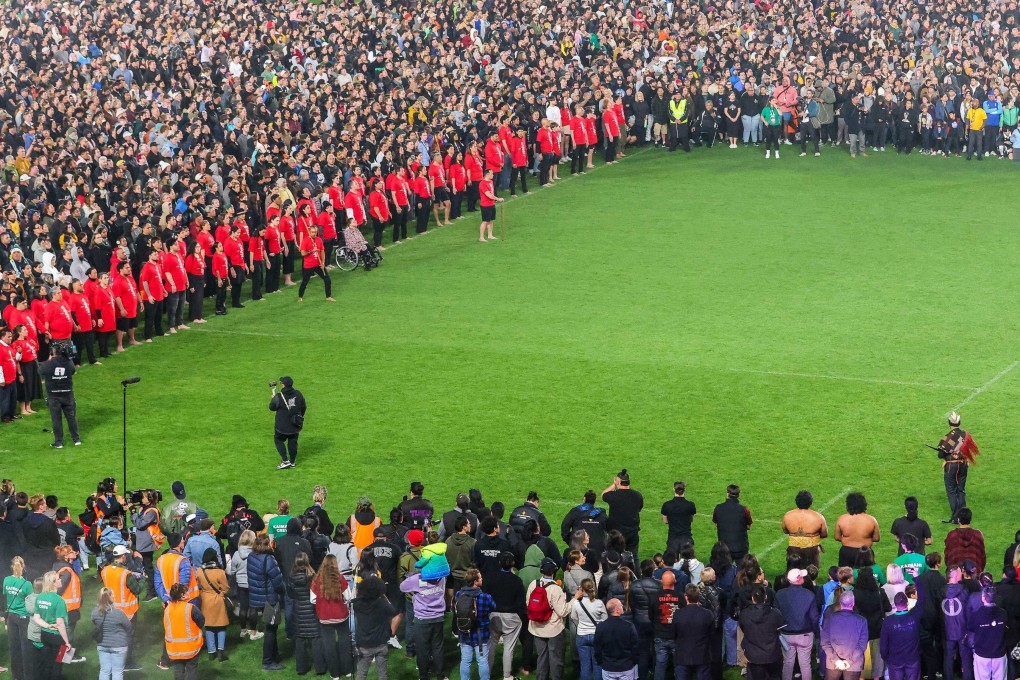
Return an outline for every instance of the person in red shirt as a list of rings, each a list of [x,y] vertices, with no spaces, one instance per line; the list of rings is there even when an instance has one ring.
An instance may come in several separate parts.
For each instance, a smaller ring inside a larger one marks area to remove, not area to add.
[[[87,354],[89,365],[101,365],[96,358],[94,344],[94,323],[92,306],[84,291],[84,283],[75,279],[72,283],[71,297],[69,306],[77,328],[73,334],[74,343],[76,350],[73,358],[76,365],[80,365],[83,352]]]
[[[529,193],[527,186],[527,150],[526,129],[519,128],[516,135],[509,140],[510,152],[510,157],[512,165],[509,186],[511,196],[516,196],[517,179],[520,178],[521,190],[523,194]]]
[[[554,121],[550,121],[550,132],[552,151],[553,156],[551,161],[549,170],[550,174],[550,182],[554,182],[559,180],[558,171],[558,166],[561,160],[562,144],[562,132],[560,126]]]
[[[426,233],[429,219],[429,211],[432,199],[431,184],[427,176],[427,168],[423,166],[418,168],[417,177],[412,181],[411,185],[415,195],[416,215],[417,219],[416,226],[416,234]]]
[[[326,300],[331,302],[335,301],[331,294],[331,279],[325,270],[324,247],[322,239],[318,237],[317,229],[313,224],[300,245],[300,253],[303,258],[302,281],[299,289],[298,302],[302,302],[309,281],[312,277],[317,275],[324,281]]]
[[[248,269],[244,256],[244,250],[239,227],[235,226],[231,228],[229,237],[222,245],[230,267],[231,299],[231,307],[236,308],[245,308],[241,301],[242,291]]]
[[[634,143],[637,138],[631,135],[629,127],[627,126],[624,105],[622,97],[617,96],[613,106],[614,111],[615,111],[620,132],[619,152],[618,154],[621,158],[626,155],[624,151],[628,143]]]
[[[211,266],[216,288],[215,301],[215,315],[227,315],[226,298],[230,285],[229,279],[230,273],[229,264],[223,248],[223,244],[217,243],[214,247]]]
[[[596,117],[593,111],[589,111],[585,118],[585,127],[587,142],[587,168],[590,169],[594,168],[593,158],[598,142],[596,121]]]
[[[539,179],[540,187],[550,183],[550,169],[554,161],[555,153],[555,142],[550,119],[543,118],[541,122],[541,126],[537,133],[536,138],[541,156],[539,168]]]
[[[366,221],[366,213],[363,199],[363,195],[354,191],[355,186],[352,181],[351,190],[346,195],[344,201],[346,216],[347,219],[354,219],[360,228]]]
[[[462,205],[467,182],[467,175],[463,163],[463,155],[451,146],[444,162],[448,162],[447,170],[451,196],[451,206],[450,217],[455,220],[463,218]]]
[[[284,242],[282,265],[282,270],[285,286],[291,286],[296,285],[292,278],[297,252],[294,214],[294,205],[287,199],[283,204],[279,222],[279,229]]]
[[[472,141],[468,144],[466,154],[464,160],[464,165],[467,176],[467,194],[468,212],[475,212],[479,196],[479,191],[478,187],[479,183],[483,178],[483,172],[484,164],[479,151],[477,142]]]
[[[495,176],[502,172],[506,156],[499,139],[498,130],[492,130],[486,143],[484,152],[485,158],[485,169],[492,170]]]
[[[248,262],[251,279],[251,297],[253,301],[263,300],[263,288],[266,270],[266,261],[265,242],[263,236],[263,231],[260,227],[256,226],[251,228],[248,240]],[[333,208],[327,203],[330,210]]]
[[[193,323],[205,323],[203,311],[203,306],[206,278],[206,256],[202,244],[197,241],[191,246],[191,251],[185,259],[185,269],[188,281],[189,321]]]
[[[363,168],[359,165],[355,165],[352,172],[352,175],[349,181],[349,192],[354,194],[361,198],[363,198],[367,192],[367,185],[363,173]],[[363,225],[360,222],[359,227]]]
[[[189,329],[183,322],[184,303],[188,286],[188,281],[184,258],[181,251],[185,244],[180,240],[175,238],[170,244],[168,250],[161,254],[160,262],[164,279],[164,283],[167,293],[165,304],[168,325],[170,334],[176,334],[178,328]]]
[[[13,347],[13,335],[11,329],[5,328],[0,331],[0,420],[4,423],[10,423],[21,416],[16,416],[17,390],[17,385],[19,378],[19,358],[17,352]]]
[[[373,180],[373,190],[369,196],[369,212],[372,219],[373,229],[373,243],[375,247],[381,249],[382,238],[385,228],[391,217],[383,179],[377,178]]]
[[[280,219],[278,215],[267,218],[267,226],[264,233],[267,255],[266,294],[278,293],[280,289],[280,277],[282,269],[283,254],[286,244],[279,229]]]
[[[604,109],[602,116],[605,150],[605,161],[607,165],[615,163],[617,142],[620,135],[620,129],[617,114],[613,104],[612,100],[607,97],[603,102]]]
[[[571,137],[574,148],[571,160],[571,170],[572,174],[585,174],[585,161],[587,157],[589,140],[588,139],[583,106],[578,105],[575,110],[575,115],[571,118],[569,126],[569,136]]]
[[[480,235],[479,242],[486,242],[486,231],[488,240],[497,240],[493,235],[492,230],[495,218],[495,205],[497,202],[502,203],[504,199],[496,195],[493,179],[493,173],[491,169],[486,168],[483,179],[480,183],[479,187],[481,211]]]
[[[70,309],[63,300],[62,290],[58,287],[54,287],[50,292],[48,301],[45,306],[44,315],[44,327],[51,346],[55,344],[69,344],[75,326]]]
[[[28,327],[22,325],[17,325],[12,327],[14,340],[11,346],[15,353],[15,357],[19,362],[19,372],[17,384],[17,400],[21,407],[21,415],[30,415],[37,412],[32,408],[32,400],[43,398],[43,393],[38,368],[38,343],[30,339]]]
[[[432,190],[433,200],[432,208],[437,226],[452,225],[450,218],[450,212],[451,202],[447,182],[447,172],[442,162],[434,158],[428,169],[428,174]],[[443,210],[444,220],[440,220],[439,213],[440,206]]]
[[[27,299],[22,297],[14,297],[12,303],[4,311],[9,327],[13,328],[19,325],[25,326],[30,340],[40,347],[40,339],[38,333],[39,328],[35,316],[29,308],[29,303]]]
[[[116,327],[117,331],[117,352],[124,352],[123,342],[126,334],[130,345],[137,345],[141,344],[135,337],[135,330],[137,326],[137,317],[142,307],[136,284],[132,276],[130,262],[122,262],[117,269],[118,276],[112,283],[117,315]]]
[[[308,226],[315,223],[315,215],[311,204],[306,202],[302,204],[298,207],[296,223],[296,239],[299,244],[303,237],[307,232]]]
[[[512,170],[511,145],[511,140],[515,137],[509,120],[499,120],[497,130],[498,138],[504,157],[503,169],[494,175],[494,180],[500,189],[504,189],[509,188],[510,178]],[[519,117],[513,116],[513,124],[519,124]]]
[[[109,343],[116,330],[116,307],[113,292],[110,286],[110,277],[108,273],[99,274],[98,285],[92,297],[92,308],[96,335],[98,342],[100,358],[106,358],[110,357]]]
[[[144,328],[145,342],[151,343],[153,337],[165,335],[163,328],[163,311],[166,294],[160,262],[161,252],[161,241],[153,241],[154,248],[149,254],[148,261],[143,265],[139,278],[139,284],[144,307]]]
[[[345,207],[344,200],[343,177],[341,173],[337,173],[333,178],[332,182],[327,191],[328,198],[334,209],[335,214],[343,214]]]
[[[331,269],[338,237],[336,226],[336,216],[335,209],[330,201],[326,201],[316,220],[316,225],[324,243],[325,249],[325,258],[327,265],[327,269]]]
[[[393,207],[392,225],[393,225],[392,239],[394,243],[407,238],[407,224],[410,210],[409,203],[409,190],[406,178],[406,171],[402,168],[398,168],[387,177],[386,185]]]

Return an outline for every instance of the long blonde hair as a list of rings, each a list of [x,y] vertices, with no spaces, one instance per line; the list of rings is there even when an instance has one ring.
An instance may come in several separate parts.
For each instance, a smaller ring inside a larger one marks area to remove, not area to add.
[[[594,580],[589,578],[581,580],[580,588],[590,601],[594,601],[596,598],[596,588]]]
[[[114,606],[114,595],[113,590],[107,587],[104,587],[99,591],[98,596],[97,607],[101,612],[108,613]]]
[[[42,578],[43,580],[43,592],[56,592],[59,581],[59,577],[55,571],[49,571],[44,574]]]
[[[12,574],[18,578],[23,578],[25,566],[23,558],[19,556],[15,556],[10,563]]]

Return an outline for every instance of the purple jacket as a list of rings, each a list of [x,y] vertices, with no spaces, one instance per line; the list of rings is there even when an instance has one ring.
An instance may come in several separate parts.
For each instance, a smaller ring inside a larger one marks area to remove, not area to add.
[[[829,610],[821,628],[820,641],[821,647],[825,652],[827,669],[836,669],[835,662],[839,659],[848,661],[850,665],[848,670],[852,672],[861,672],[864,666],[865,650],[869,642],[867,621],[864,617],[852,611],[833,611]]]
[[[442,578],[436,581],[429,581],[421,580],[420,574],[414,574],[408,576],[400,585],[400,590],[405,593],[413,593],[412,603],[415,619],[429,619],[444,618],[446,609],[445,600],[445,591],[446,579]]]

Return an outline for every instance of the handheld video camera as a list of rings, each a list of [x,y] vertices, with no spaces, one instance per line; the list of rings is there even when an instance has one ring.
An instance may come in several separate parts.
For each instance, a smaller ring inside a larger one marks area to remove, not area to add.
[[[152,489],[141,489],[133,491],[127,491],[126,495],[129,503],[133,505],[139,505],[143,504],[143,494],[148,493],[150,499],[156,504],[161,503],[162,501],[162,493],[160,490]]]
[[[268,385],[270,388],[274,388],[278,386],[279,382],[275,380],[269,382]]]

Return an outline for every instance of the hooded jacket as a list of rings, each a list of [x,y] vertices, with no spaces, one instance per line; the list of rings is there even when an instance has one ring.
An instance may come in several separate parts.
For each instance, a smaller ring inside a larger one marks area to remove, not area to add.
[[[300,535],[303,524],[300,519],[292,517],[287,524],[287,533],[276,540],[274,553],[285,578],[289,578],[291,569],[298,553],[303,552],[311,558],[312,554],[311,546],[307,540]]]
[[[766,604],[752,604],[741,612],[739,625],[743,633],[743,639],[742,648],[749,663],[760,664],[770,664],[782,660],[782,650],[780,644],[780,632],[785,624],[783,615],[778,609]]]
[[[474,566],[474,552],[476,541],[470,534],[455,533],[446,540],[447,554],[446,558],[449,564],[450,575],[454,578],[463,580],[466,570]]]
[[[312,576],[300,571],[291,574],[287,584],[287,591],[293,602],[292,616],[295,636],[299,638],[317,638],[319,634],[319,620],[315,607],[310,598],[310,587]]]
[[[962,564],[967,560],[972,560],[975,564],[979,573],[985,570],[986,560],[985,544],[983,535],[980,531],[967,527],[962,527],[953,530],[948,533],[945,540],[945,548],[944,561],[946,565]]]
[[[266,606],[272,606],[278,603],[284,590],[284,578],[275,557],[271,554],[265,553],[252,553],[249,557],[247,563],[247,570],[249,597],[249,601],[251,609],[260,609]]]
[[[411,574],[400,585],[400,590],[405,593],[412,594],[413,611],[415,619],[442,619],[446,611],[445,591],[446,579],[440,578],[434,581],[424,579],[421,574]]]
[[[966,606],[968,598],[968,592],[962,583],[951,583],[946,586],[945,595],[942,604],[944,639],[948,641],[958,641],[964,639],[967,630],[966,611]]]
[[[293,415],[297,414],[304,415],[306,410],[305,400],[301,392],[291,387],[284,386],[280,393],[274,395],[268,408],[275,413],[275,431],[281,434],[290,435],[299,433],[300,429],[294,423]]]
[[[532,544],[525,553],[524,563],[522,568],[518,571],[518,575],[526,590],[528,589],[531,584],[539,579],[541,575],[540,569],[540,565],[545,556],[541,549],[536,544]]]
[[[864,618],[855,612],[846,610],[834,611],[829,610],[826,615],[820,634],[820,644],[826,655],[826,669],[835,669],[835,662],[840,659],[849,662],[848,672],[859,672],[863,671],[865,651],[869,641],[867,623]]]
[[[446,543],[437,543],[423,547],[421,551],[421,557],[414,565],[420,572],[423,580],[429,581],[433,581],[444,578],[450,575],[450,566],[446,557],[447,547]]]

